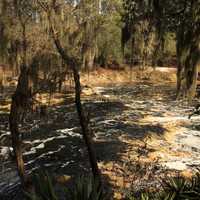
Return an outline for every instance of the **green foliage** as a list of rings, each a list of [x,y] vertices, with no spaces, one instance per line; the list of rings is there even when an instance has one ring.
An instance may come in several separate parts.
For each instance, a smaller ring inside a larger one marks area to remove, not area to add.
[[[98,181],[97,181],[90,177],[80,177],[76,182],[73,188],[71,189],[65,187],[63,196],[65,196],[66,200],[70,199],[71,200],[106,200],[107,198],[102,189]],[[55,191],[55,187],[53,186],[53,182],[51,178],[48,173],[44,172],[45,173],[41,173],[34,175],[33,180],[33,184],[35,189],[35,193],[34,194],[26,193],[27,199],[30,200],[58,200],[59,198]]]
[[[98,181],[96,181],[92,178],[91,177],[87,178],[85,177],[80,177],[75,184],[74,188],[68,193],[69,199],[74,200],[104,200],[106,199],[106,195],[104,195],[100,185]]]
[[[192,192],[192,190],[190,182],[181,177],[177,177],[179,178],[171,178],[166,181],[164,187],[164,191],[161,195],[161,199],[162,198],[170,200],[180,199],[181,200],[187,199],[188,195],[190,195]]]
[[[132,191],[127,195],[126,199],[129,200],[199,200],[200,198],[200,173],[198,173],[191,179],[193,180],[189,180],[185,178],[181,177],[177,177],[169,178],[165,181],[164,182],[162,186],[162,190],[158,192],[155,192],[143,193],[138,197],[135,196]]]
[[[163,8],[163,4],[158,3],[154,1],[148,0],[147,1],[135,0],[128,1],[128,0],[123,1],[124,12],[122,16],[123,27],[122,28],[122,49],[126,51],[125,46],[129,45],[131,50],[131,57],[134,61],[136,57],[142,61],[144,65],[149,61],[155,64],[159,57],[160,52],[163,53],[165,36],[163,22],[161,19]],[[131,45],[128,44],[131,43]]]
[[[200,36],[198,29],[199,31],[199,12],[200,0],[195,1],[173,0],[166,1],[164,0],[145,0],[147,1],[141,0],[123,0],[124,13],[122,19],[124,26],[123,30],[127,30],[131,33],[129,33],[122,31],[127,38],[125,39],[123,38],[122,42],[126,43],[132,37],[129,35],[134,35],[136,29],[138,24],[142,23],[146,20],[150,20],[150,26],[155,28],[156,39],[159,41],[165,39],[165,35],[169,33],[173,33],[178,34],[176,40],[177,42],[190,44],[191,35],[194,39],[196,31]],[[189,37],[189,40],[186,38]]]
[[[146,193],[142,193],[140,196],[139,198],[138,196],[138,198],[131,195],[128,195],[126,199],[129,200],[150,200],[150,195]]]
[[[177,177],[169,178],[163,182],[161,191],[156,192],[142,193],[139,195],[135,195],[133,191],[130,191],[126,196],[126,200],[200,200],[200,173],[197,173],[191,180],[181,177]],[[77,179],[74,185],[71,189],[64,187],[64,195],[66,200],[70,199],[71,200],[104,200],[109,199],[107,195],[103,192],[100,186],[99,182],[90,177],[81,177]],[[40,173],[35,175],[33,179],[35,190],[35,194],[26,194],[28,200],[58,200],[59,198],[55,191],[55,189],[53,185],[52,180],[46,171],[45,173]]]
[[[116,13],[111,16],[107,17],[107,21],[104,25],[101,31],[101,34],[99,34],[98,39],[98,64],[102,65],[100,66],[105,66],[109,64],[109,62],[117,61],[115,62],[119,63],[123,62],[122,61],[121,42],[120,44],[121,38],[121,29],[119,19],[119,15],[120,14]]]
[[[110,63],[113,62],[120,63],[122,62],[121,41],[121,17],[120,12],[122,9],[122,5],[120,0],[112,0],[108,1],[102,1],[102,8],[103,10],[101,16],[103,17],[104,21],[99,32],[97,39],[98,52],[97,59],[97,63],[101,66],[106,66]]]
[[[33,181],[35,190],[35,194],[30,194],[26,193],[28,199],[31,200],[58,200],[57,196],[56,195],[55,190],[53,186],[51,177],[45,172],[40,172],[42,173],[35,174],[33,177]]]

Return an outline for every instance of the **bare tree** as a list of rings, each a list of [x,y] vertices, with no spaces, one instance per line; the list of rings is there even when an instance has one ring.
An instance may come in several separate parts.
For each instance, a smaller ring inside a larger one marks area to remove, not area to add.
[[[46,12],[49,24],[50,32],[56,48],[61,57],[65,63],[66,65],[70,67],[73,73],[73,76],[75,84],[75,102],[78,115],[80,123],[82,130],[83,137],[85,141],[87,148],[90,162],[94,178],[101,182],[101,180],[100,171],[98,167],[96,155],[93,142],[88,124],[88,121],[84,111],[84,109],[81,102],[81,87],[79,70],[81,66],[81,63],[77,58],[70,55],[68,53],[64,48],[61,43],[58,32],[55,28],[55,25],[52,17],[55,11],[54,8],[56,2],[55,0],[50,3],[51,4],[46,4],[42,1],[38,0],[38,2],[41,8]]]

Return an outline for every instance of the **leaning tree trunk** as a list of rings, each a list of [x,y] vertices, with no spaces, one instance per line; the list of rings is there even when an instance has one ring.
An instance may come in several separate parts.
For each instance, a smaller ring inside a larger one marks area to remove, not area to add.
[[[66,65],[70,66],[73,72],[73,74],[75,85],[75,102],[78,115],[80,123],[82,130],[83,137],[85,141],[87,148],[90,162],[94,178],[98,180],[101,184],[101,177],[100,172],[98,167],[96,155],[93,143],[91,136],[90,129],[89,129],[87,117],[85,115],[81,101],[81,87],[79,71],[78,67],[80,66],[74,58],[68,56],[64,49],[63,48],[57,35],[52,25],[52,23],[50,18],[49,16],[49,21],[51,25],[51,30],[53,39],[58,52],[66,64]]]
[[[81,91],[80,76],[78,72],[74,67],[73,71],[75,86],[75,101],[78,114],[83,135],[88,151],[93,174],[95,178],[97,178],[100,182],[100,173],[98,168],[96,155],[91,136],[90,130],[88,126],[88,121],[84,113],[82,104],[81,103]]]

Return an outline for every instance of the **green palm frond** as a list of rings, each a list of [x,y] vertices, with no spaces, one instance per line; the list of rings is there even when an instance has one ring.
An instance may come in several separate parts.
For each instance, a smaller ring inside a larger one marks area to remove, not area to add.
[[[100,181],[95,180],[91,177],[85,177],[81,176],[83,177],[79,177],[74,186],[72,189],[70,189],[66,187],[64,189],[64,195],[66,200],[104,200],[108,199],[106,194],[104,194],[101,186],[99,182]],[[37,174],[33,176],[33,182],[35,190],[35,193],[33,194],[26,193],[26,196],[28,200],[59,200],[58,196],[57,195],[53,186],[52,180],[48,173],[47,172],[43,172]]]
[[[79,177],[73,189],[73,190],[70,191],[70,199],[75,200],[103,200],[107,199],[105,194],[104,194],[99,182],[95,180],[91,177],[86,177],[88,178],[81,176],[83,177]]]
[[[30,200],[58,200],[58,199],[53,186],[51,177],[49,175],[47,172],[41,172],[39,173],[34,175],[33,178],[33,182],[35,190],[35,194],[28,194],[26,193],[27,198]]]

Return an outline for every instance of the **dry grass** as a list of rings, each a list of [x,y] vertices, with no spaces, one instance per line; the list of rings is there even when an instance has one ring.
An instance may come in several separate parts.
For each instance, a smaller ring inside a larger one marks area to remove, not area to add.
[[[127,66],[124,70],[116,71],[118,70],[114,70],[99,68],[99,69],[92,72],[91,72],[89,76],[86,74],[82,74],[81,81],[83,85],[88,85],[93,86],[100,85],[126,83],[134,81],[141,81],[141,80],[155,83],[170,82],[175,82],[176,80],[176,73],[175,68],[167,68],[163,71],[162,72],[162,68],[156,68],[155,70],[152,68],[148,68],[144,70],[139,69],[139,67],[135,66],[132,70],[128,67]]]
[[[147,138],[132,139],[128,137],[122,137],[117,138],[118,142],[112,144],[112,142],[109,143],[110,147],[106,146],[107,152],[111,152],[110,158],[113,154],[116,157],[112,160],[108,161],[100,161],[99,165],[104,176],[105,177],[109,178],[109,184],[113,185],[114,191],[114,199],[122,199],[122,194],[124,189],[128,189],[133,183],[139,187],[143,184],[154,180],[163,173],[156,169],[159,155],[167,149],[156,149],[159,145],[159,138],[153,138],[151,141]],[[87,85],[92,88],[96,86],[117,85],[129,84],[129,82],[134,85],[139,83],[146,82],[155,85],[159,84],[170,83],[174,84],[175,80],[175,71],[166,71],[149,69],[142,71],[136,67],[131,72],[129,68],[119,71],[101,68],[90,73],[90,75],[86,74],[82,74],[81,79],[82,85]],[[64,103],[66,96],[65,98],[64,94],[54,93],[49,103],[49,94],[41,94],[38,98],[39,101],[49,104],[51,106],[55,106]],[[9,91],[8,97],[6,101],[1,106],[0,110],[9,109],[11,92]],[[87,96],[83,94],[83,99],[92,99],[93,91]],[[66,177],[60,176],[58,182],[65,182]],[[137,131],[142,128],[142,126],[138,128],[133,126],[133,130]],[[165,128],[169,130],[175,127],[171,126]],[[152,91],[148,91],[150,92],[149,98],[154,98],[150,95],[152,95]],[[151,152],[152,147],[158,151]],[[139,95],[149,95],[145,93],[146,94],[140,93]],[[126,149],[124,149],[124,145],[126,145]],[[157,174],[154,174],[155,170],[156,170]],[[6,84],[9,85],[9,80]],[[144,125],[141,120],[141,125]],[[101,143],[107,142],[106,140]],[[66,84],[70,84],[67,81]],[[169,132],[169,138],[171,135]],[[148,121],[146,117],[146,122]],[[115,152],[115,147],[117,152]],[[103,149],[99,149],[100,151]]]

